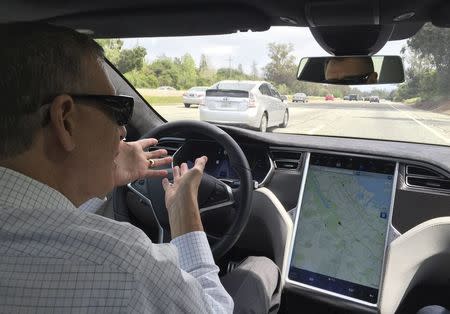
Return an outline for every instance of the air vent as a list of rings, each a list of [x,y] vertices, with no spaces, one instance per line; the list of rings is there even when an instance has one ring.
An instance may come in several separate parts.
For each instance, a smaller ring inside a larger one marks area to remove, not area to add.
[[[272,159],[274,162],[276,169],[291,170],[298,170],[300,162],[301,154],[302,156],[301,152],[294,151],[290,150],[272,150],[270,151]]]
[[[411,186],[416,186],[429,188],[445,190],[450,191],[450,180],[437,179],[425,178],[411,177],[407,177],[407,184]]]
[[[437,190],[446,192],[450,192],[450,179],[449,179],[437,172],[421,166],[407,165],[406,168],[406,184],[411,187],[419,188],[429,190]]]
[[[166,149],[168,153],[169,156],[171,156],[183,145],[184,141],[184,139],[178,138],[161,138],[157,145],[149,148],[149,151],[154,151],[160,149]]]
[[[407,175],[418,176],[433,177],[442,178],[442,175],[441,175],[434,171],[423,167],[417,166],[407,165],[406,168],[406,173]]]

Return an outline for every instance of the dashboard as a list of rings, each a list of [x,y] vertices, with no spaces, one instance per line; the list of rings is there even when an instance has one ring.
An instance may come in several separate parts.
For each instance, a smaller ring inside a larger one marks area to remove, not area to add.
[[[450,173],[441,162],[446,158],[438,158],[440,153],[449,158],[448,149],[427,155],[427,160],[414,159],[415,153],[408,149],[387,151],[386,147],[394,143],[385,143],[378,148],[379,142],[364,140],[365,144],[360,146],[362,141],[356,140],[349,147],[328,145],[318,145],[314,147],[279,141],[279,133],[262,136],[239,130],[234,133],[232,129],[230,133],[239,144],[248,160],[256,188],[265,188],[276,197],[284,211],[292,216],[292,238],[281,241],[285,246],[282,252],[276,252],[275,244],[271,245],[261,240],[266,231],[270,233],[276,221],[269,221],[267,227],[259,225],[247,234],[245,239],[236,245],[248,249],[249,254],[267,255],[274,259],[283,271],[286,292],[295,303],[301,295],[353,309],[356,304],[365,310],[378,311],[386,265],[386,250],[391,242],[416,226],[433,218],[450,216]],[[233,186],[239,186],[237,171],[230,162],[227,153],[219,144],[199,136],[195,139],[174,138],[160,139],[158,148],[169,148],[176,164],[186,162],[191,165],[198,156],[205,155],[209,157],[205,172]],[[263,211],[260,203],[253,210],[257,216]],[[254,220],[260,225],[264,219],[260,217]],[[406,144],[411,149],[416,144]],[[338,139],[344,141],[353,142],[348,139]]]
[[[205,167],[205,172],[210,175],[223,181],[234,187],[239,186],[239,178],[236,173],[238,170],[234,168],[230,161],[227,153],[222,146],[215,142],[204,140],[188,140],[176,152],[173,156],[174,160],[174,164],[178,165],[185,161],[190,168],[194,163],[195,159],[204,155],[208,156],[208,161]],[[256,145],[248,144],[240,145],[246,157],[250,167],[253,179],[257,185],[262,185],[268,176],[272,167],[272,162],[266,150]]]

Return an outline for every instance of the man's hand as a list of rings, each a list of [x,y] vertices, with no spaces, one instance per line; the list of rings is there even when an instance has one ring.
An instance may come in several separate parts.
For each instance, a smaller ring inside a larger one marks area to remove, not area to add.
[[[133,142],[127,142],[121,141],[119,145],[119,153],[115,160],[117,166],[114,177],[115,186],[121,186],[138,179],[149,177],[163,177],[167,176],[167,170],[153,170],[149,167],[151,166],[155,167],[168,164],[172,161],[172,157],[162,157],[167,155],[167,150],[161,149],[151,152],[144,151],[144,149],[157,144],[158,140],[151,138],[147,139],[144,139]],[[154,164],[149,163],[149,159],[154,160]]]
[[[166,207],[168,211],[169,219],[171,230],[172,239],[183,234],[194,231],[204,231],[200,217],[197,198],[198,190],[205,166],[208,157],[204,156],[197,159],[193,168],[189,170],[187,164],[183,163],[180,168],[177,166],[173,168],[173,183],[170,183],[168,179],[164,178],[162,182],[165,193],[165,197]]]

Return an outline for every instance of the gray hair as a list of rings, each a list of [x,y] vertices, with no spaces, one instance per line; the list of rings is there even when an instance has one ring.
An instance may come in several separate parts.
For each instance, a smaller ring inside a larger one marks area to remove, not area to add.
[[[63,93],[81,93],[86,83],[86,63],[90,56],[98,60],[104,59],[103,49],[90,37],[67,28],[38,23],[12,23],[0,25],[0,37],[4,43],[0,51],[0,160],[13,157],[24,152],[30,148],[37,130],[42,127],[45,112],[41,106],[51,101],[57,95]]]

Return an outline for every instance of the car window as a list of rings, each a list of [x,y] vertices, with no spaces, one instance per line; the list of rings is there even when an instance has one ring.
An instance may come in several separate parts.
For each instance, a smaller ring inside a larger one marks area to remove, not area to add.
[[[271,85],[270,90],[272,96],[277,98],[281,98],[281,95],[277,92],[279,91],[276,91]]]
[[[259,89],[262,94],[264,95],[271,96],[270,90],[269,89],[267,85],[268,84],[262,84]]]
[[[226,118],[222,111],[239,111],[242,115],[255,109],[250,91],[264,81],[269,83],[276,89],[272,92],[265,83],[258,88],[263,95],[286,96],[285,104],[289,112],[289,122],[286,126],[282,120],[272,121],[271,132],[363,138],[424,143],[450,146],[450,61],[450,29],[438,28],[430,24],[426,24],[417,34],[407,40],[390,41],[379,51],[378,55],[401,55],[405,69],[405,82],[400,84],[368,85],[349,86],[302,82],[295,79],[301,57],[328,55],[315,40],[308,28],[292,27],[273,27],[263,32],[240,32],[232,34],[208,36],[188,36],[157,38],[103,39],[98,41],[104,49],[107,57],[160,115],[167,120],[192,119],[220,123],[220,118]],[[186,109],[183,103],[183,94],[191,87],[208,86],[212,89],[238,91],[222,97],[234,97],[250,99],[235,106],[198,100],[198,106]],[[249,123],[240,123],[236,126],[257,130],[262,117],[253,116],[260,121]],[[293,101],[294,94],[307,95],[308,101]],[[202,113],[217,110],[217,117],[214,121]],[[283,118],[282,114],[269,112],[267,114]],[[129,53],[129,50],[139,50],[138,53]],[[137,58],[125,62],[124,58]],[[110,44],[117,40],[121,44]]]
[[[255,83],[237,82],[219,82],[219,83],[213,86],[213,88],[217,89],[226,90],[232,90],[249,91],[255,87],[256,85]]]

